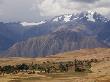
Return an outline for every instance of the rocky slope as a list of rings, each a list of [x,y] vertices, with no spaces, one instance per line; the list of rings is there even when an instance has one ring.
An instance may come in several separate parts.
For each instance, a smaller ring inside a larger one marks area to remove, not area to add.
[[[5,56],[30,57],[46,56],[48,55],[55,54],[67,51],[75,50],[85,48],[91,48],[106,47],[110,47],[110,27],[110,20],[100,14],[99,14],[95,12],[84,12],[76,14],[71,14],[63,15],[55,17],[50,20],[44,22],[36,23],[21,23],[21,26],[27,28],[21,34],[22,38],[19,42],[16,41],[13,46],[9,47],[4,53],[1,54],[6,54]]]
[[[69,51],[82,49],[87,48],[94,48],[103,47],[107,47],[109,46],[99,41],[94,37],[93,36],[89,36],[82,34],[79,33],[81,32],[77,32],[69,30],[61,30],[63,31],[59,31],[49,34],[49,35],[36,38],[30,39],[29,40],[18,43],[11,47],[8,52],[9,55],[7,56],[26,57],[32,57],[45,56],[53,54],[53,55],[59,53]]]

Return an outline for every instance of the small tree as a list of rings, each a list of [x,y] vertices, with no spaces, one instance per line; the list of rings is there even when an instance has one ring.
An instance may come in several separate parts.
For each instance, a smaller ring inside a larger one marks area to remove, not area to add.
[[[19,64],[21,65],[16,65],[16,70],[17,68],[18,72],[23,71],[21,72],[25,71],[27,72],[28,69],[29,71],[29,66],[25,64]]]
[[[8,74],[15,72],[14,71],[14,66],[8,65],[6,67],[5,65],[2,69],[2,72]]]

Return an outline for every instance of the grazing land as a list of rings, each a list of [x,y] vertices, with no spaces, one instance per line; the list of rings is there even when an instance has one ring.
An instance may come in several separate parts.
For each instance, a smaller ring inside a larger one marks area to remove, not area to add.
[[[35,73],[28,73],[24,71],[14,74],[1,74],[0,77],[0,82],[110,82],[110,49],[104,48],[98,48],[94,49],[84,49],[71,52],[69,52],[58,54],[53,56],[49,56],[44,58],[0,58],[0,66],[4,66],[11,65],[13,66],[21,64],[26,64],[30,65],[33,64],[37,64],[41,65],[43,63],[48,61],[49,62],[63,62],[74,61],[76,59],[82,61],[86,60],[97,59],[97,62],[92,62],[91,65],[90,71],[82,71],[78,72],[74,71],[74,69],[72,70],[60,72],[49,72],[49,73],[42,71],[44,72],[40,72],[40,70],[35,70],[34,69]],[[32,71],[27,71],[30,72]]]

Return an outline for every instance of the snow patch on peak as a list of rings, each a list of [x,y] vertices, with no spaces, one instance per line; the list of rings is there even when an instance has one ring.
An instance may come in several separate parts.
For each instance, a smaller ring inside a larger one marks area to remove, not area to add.
[[[37,23],[33,22],[29,23],[30,22],[25,22],[19,23],[23,26],[32,26],[39,25],[45,23],[45,21],[42,21]]]
[[[109,20],[106,18],[102,16],[99,15],[101,14],[99,14],[94,11],[86,11],[79,13],[75,14],[77,13],[73,14],[69,14],[61,15],[56,17],[51,20],[53,22],[61,22],[66,23],[71,21],[75,21],[78,22],[75,20],[81,20],[85,18],[86,18],[86,21],[97,22],[97,20],[100,20],[104,22],[108,22]]]
[[[65,22],[69,22],[72,16],[73,15],[64,15],[64,20]]]
[[[62,16],[61,16],[54,18],[53,21],[56,22],[62,19]]]
[[[76,17],[72,20],[76,20],[80,18],[79,17]]]
[[[58,18],[54,18],[56,19],[53,19],[53,21],[58,21]]]
[[[95,22],[94,16],[94,12],[92,11],[88,11],[88,13],[86,17],[89,18],[86,20],[90,21]]]
[[[93,11],[88,11],[88,14],[94,15],[95,12]]]
[[[55,22],[61,21],[65,22],[69,22],[72,16],[73,15],[63,15],[58,17],[57,17],[52,20]]]

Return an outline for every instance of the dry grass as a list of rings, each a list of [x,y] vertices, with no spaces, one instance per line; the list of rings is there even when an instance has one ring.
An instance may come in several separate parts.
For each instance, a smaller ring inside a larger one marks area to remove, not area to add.
[[[13,65],[23,63],[32,63],[32,62],[36,63],[40,63],[44,61],[69,61],[75,59],[89,59],[96,58],[100,60],[101,60],[101,61],[97,63],[92,65],[92,73],[87,74],[81,73],[83,74],[79,73],[66,73],[48,74],[50,75],[46,74],[43,74],[41,75],[37,73],[32,75],[31,73],[30,75],[26,74],[10,75],[0,76],[0,82],[110,82],[110,49],[101,48],[95,49],[85,49],[79,50],[72,52],[62,53],[54,56],[50,56],[45,58],[4,58],[0,59],[0,65],[6,65],[10,64]]]

